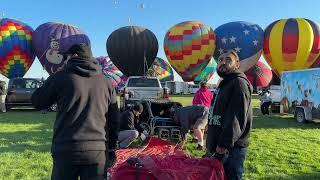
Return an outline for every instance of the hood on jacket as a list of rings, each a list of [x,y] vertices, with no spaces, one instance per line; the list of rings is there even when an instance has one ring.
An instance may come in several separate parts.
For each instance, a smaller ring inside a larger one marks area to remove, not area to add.
[[[235,78],[239,77],[245,80],[246,81],[251,92],[252,94],[253,88],[250,82],[247,78],[245,74],[243,72],[239,71],[234,71],[236,72],[231,73],[224,77],[220,84],[219,83],[219,87],[225,86],[223,85],[227,83],[230,81]]]
[[[100,67],[98,63],[95,58],[93,58],[91,50],[89,46],[83,43],[79,43],[81,44],[76,44],[70,47],[67,51],[62,54],[66,56],[71,56],[71,57],[67,62],[66,67],[66,71],[72,72],[85,77],[89,77],[97,75],[100,73]]]

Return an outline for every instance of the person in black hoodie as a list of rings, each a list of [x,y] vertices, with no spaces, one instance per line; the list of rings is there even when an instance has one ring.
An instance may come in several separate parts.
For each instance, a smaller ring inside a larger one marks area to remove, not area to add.
[[[52,75],[44,82],[43,86],[36,90],[32,96],[32,103],[38,109],[48,109],[52,104],[57,103],[58,110],[54,124],[51,153],[52,151],[53,162],[52,179],[57,180],[82,179],[104,179],[106,175],[106,168],[112,166],[116,158],[115,152],[118,135],[119,123],[118,109],[115,90],[112,86],[111,80],[105,78],[101,73],[98,62],[92,56],[90,47],[85,44],[74,44],[67,52],[63,53],[66,58],[68,57],[68,62],[62,70]]]
[[[140,125],[139,119],[139,115],[143,112],[143,106],[142,104],[137,102],[136,104],[126,111],[121,114],[120,119],[120,129],[118,139],[120,148],[127,148],[133,141],[139,137],[143,141],[145,140],[148,135],[148,134]]]
[[[252,117],[251,96],[253,88],[243,73],[239,71],[240,63],[238,55],[235,51],[232,50],[220,55],[218,59],[217,72],[220,77],[223,78],[218,87],[217,94],[212,102],[210,109],[208,127],[208,132],[206,144],[207,148],[207,157],[212,155],[223,162],[225,172],[228,179],[242,179],[242,175],[244,172],[244,162],[249,142],[250,131],[252,124]]]

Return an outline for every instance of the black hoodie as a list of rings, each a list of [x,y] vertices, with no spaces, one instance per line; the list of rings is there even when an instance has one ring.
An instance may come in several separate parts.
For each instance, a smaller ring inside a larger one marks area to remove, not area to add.
[[[247,147],[249,143],[249,137],[250,131],[252,124],[252,112],[251,101],[252,87],[250,83],[244,74],[240,72],[236,72],[226,76],[220,83],[218,89],[218,93],[212,103],[210,110],[210,114],[209,118],[208,127],[207,148],[209,153],[214,153],[217,146],[225,148],[229,150],[234,147]]]
[[[73,57],[68,62],[64,70],[56,73],[52,75],[45,81],[44,85],[33,93],[32,100],[33,105],[38,109],[45,109],[51,106],[52,104],[57,103],[58,110],[54,124],[52,149],[52,153],[64,151],[78,151],[99,150],[114,149],[118,138],[119,120],[118,109],[115,91],[111,84],[111,80],[105,78],[100,72],[98,63],[95,59]]]

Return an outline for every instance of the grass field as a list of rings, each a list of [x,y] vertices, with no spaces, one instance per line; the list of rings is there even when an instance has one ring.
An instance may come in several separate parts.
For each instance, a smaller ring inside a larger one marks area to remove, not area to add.
[[[281,115],[262,116],[258,110],[259,102],[255,96],[253,100],[254,110],[254,119],[249,150],[245,164],[246,170],[245,179],[299,179],[303,180],[312,179],[320,179],[320,124],[311,123],[305,124],[299,124],[291,116]],[[0,179],[6,180],[27,179],[33,180],[40,179],[50,179],[52,162],[50,153],[50,149],[52,130],[55,114],[53,113],[44,114],[34,111],[12,111],[0,115]],[[189,143],[186,146],[186,151],[193,156],[201,156],[204,152],[195,150],[195,144]],[[171,97],[185,105],[191,105],[191,96]]]

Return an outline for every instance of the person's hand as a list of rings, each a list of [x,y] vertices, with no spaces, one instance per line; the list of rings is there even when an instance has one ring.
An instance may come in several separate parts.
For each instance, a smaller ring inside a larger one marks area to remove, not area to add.
[[[107,164],[108,168],[112,167],[116,162],[117,159],[115,151],[109,151],[108,154],[108,159]]]
[[[227,150],[225,148],[217,146],[216,149],[216,153],[221,154],[225,154]]]
[[[145,141],[146,137],[147,136],[143,133],[140,134],[140,139],[143,141]]]
[[[149,136],[149,134],[145,129],[142,133],[147,137]]]

